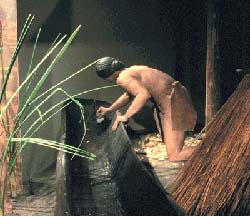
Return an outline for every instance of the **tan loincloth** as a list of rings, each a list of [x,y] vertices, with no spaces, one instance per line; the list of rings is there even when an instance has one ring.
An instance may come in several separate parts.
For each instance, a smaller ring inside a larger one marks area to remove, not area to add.
[[[191,98],[188,92],[185,87],[181,85],[179,81],[176,81],[172,84],[173,88],[170,96],[171,110],[171,116],[173,128],[173,130],[192,131],[194,130],[196,123],[197,117],[197,113],[193,105],[192,104]]]

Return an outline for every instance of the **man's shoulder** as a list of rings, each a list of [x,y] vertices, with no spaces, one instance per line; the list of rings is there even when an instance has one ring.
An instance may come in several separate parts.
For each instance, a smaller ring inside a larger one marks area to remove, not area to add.
[[[149,69],[149,67],[145,65],[132,65],[134,66],[130,66],[130,67],[126,69],[131,70],[135,70],[136,71]]]
[[[138,72],[140,75],[140,72],[147,70],[151,70],[150,69],[148,66],[141,65],[135,65],[131,66],[123,70],[121,73],[122,76],[135,76],[137,74],[138,76]]]
[[[132,66],[130,67],[125,69],[121,71],[121,74],[120,72],[118,79],[117,77],[117,81],[116,81],[118,85],[119,85],[130,82],[130,81],[135,80],[136,80],[139,75],[137,66]]]

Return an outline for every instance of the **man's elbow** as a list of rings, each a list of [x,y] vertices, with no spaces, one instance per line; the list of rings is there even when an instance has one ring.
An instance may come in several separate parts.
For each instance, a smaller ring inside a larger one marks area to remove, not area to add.
[[[140,96],[146,100],[148,100],[152,97],[151,96],[148,91],[141,91],[139,94]]]

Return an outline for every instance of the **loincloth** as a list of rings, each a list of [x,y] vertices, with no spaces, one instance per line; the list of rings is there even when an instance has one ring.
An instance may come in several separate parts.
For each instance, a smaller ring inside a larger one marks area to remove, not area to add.
[[[188,92],[185,87],[181,85],[178,81],[175,81],[172,85],[172,91],[170,95],[169,94],[170,103],[169,107],[171,115],[172,125],[172,129],[175,130],[189,131],[193,131],[195,127],[197,118],[197,113],[192,103],[191,98]],[[162,116],[164,116],[164,111],[162,110],[161,109],[159,105],[158,106],[154,100],[153,100],[156,110],[158,113],[158,117],[162,123]]]

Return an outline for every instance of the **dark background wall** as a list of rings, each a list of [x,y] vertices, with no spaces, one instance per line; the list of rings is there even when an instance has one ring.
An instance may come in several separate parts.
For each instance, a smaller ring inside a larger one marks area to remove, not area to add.
[[[99,45],[120,43],[128,47],[132,47],[136,52],[137,56],[132,56],[128,56],[125,49],[118,57],[124,60],[130,64],[150,64],[151,66],[159,68],[173,75],[177,79],[183,82],[194,95],[198,88],[200,91],[199,99],[204,98],[205,92],[204,84],[205,80],[206,34],[206,13],[207,0],[194,1],[154,0],[156,1],[144,0],[133,1],[131,0],[123,1],[101,0],[57,0],[38,2],[27,0],[20,0],[18,3],[18,14],[19,32],[29,12],[36,15],[36,23],[33,27],[27,42],[33,43],[39,27],[43,29],[40,39],[40,43],[48,43],[53,41],[59,32],[64,33],[70,33],[78,24],[82,24],[83,27],[77,38],[76,43],[80,43],[93,45],[100,44]],[[218,55],[222,81],[222,101],[224,102],[231,93],[239,79],[234,71],[238,68],[248,69],[249,65],[249,17],[250,3],[246,0],[240,1],[232,0],[228,1],[224,0],[219,0],[217,4],[217,31],[219,39],[218,50]],[[197,79],[199,78],[202,82],[202,89]],[[142,57],[139,60],[137,55]]]
[[[42,31],[38,46],[39,51],[36,58],[38,59],[44,54],[59,32],[70,34],[80,23],[82,27],[74,42],[65,55],[64,59],[58,64],[49,80],[47,87],[56,83],[73,72],[103,56],[114,56],[124,61],[127,65],[144,64],[163,70],[182,82],[189,90],[198,113],[198,122],[197,131],[204,126],[205,106],[206,34],[207,0],[188,1],[184,0],[131,0],[123,1],[101,0],[46,0],[42,1],[20,0],[18,4],[18,27],[20,32],[28,14],[32,12],[36,17],[19,60],[21,80],[23,79],[27,70],[27,64],[38,29],[42,26]],[[222,0],[217,3],[217,26],[218,43],[216,51],[218,67],[221,80],[221,105],[225,102],[242,78],[243,73],[237,74],[236,69],[248,70],[250,62],[249,39],[250,24],[249,17],[250,3],[246,0],[242,1],[230,0]],[[85,90],[106,85],[108,83],[96,77],[93,67],[61,87],[73,94]],[[107,90],[90,94],[82,97],[99,99],[111,102],[121,94],[122,90],[118,88],[114,90]],[[60,125],[59,116],[41,135],[46,134],[50,131],[55,131],[51,138],[54,139]],[[52,99],[51,104],[62,97],[58,95]],[[52,154],[51,159],[49,163],[54,160],[56,154]],[[30,149],[26,155],[30,155],[34,149]],[[30,159],[25,159],[28,167]],[[40,166],[44,165],[42,158]],[[45,157],[49,153],[43,153]],[[31,170],[37,170],[36,166]]]
[[[250,33],[250,2],[246,0],[240,1],[227,1],[223,0],[218,2],[218,15],[219,13],[218,21],[219,47],[219,64],[221,69],[220,73],[221,77],[222,103],[224,103],[231,94],[245,73],[249,73],[250,65],[250,41],[249,37]],[[236,72],[237,69],[243,69],[243,72]]]

